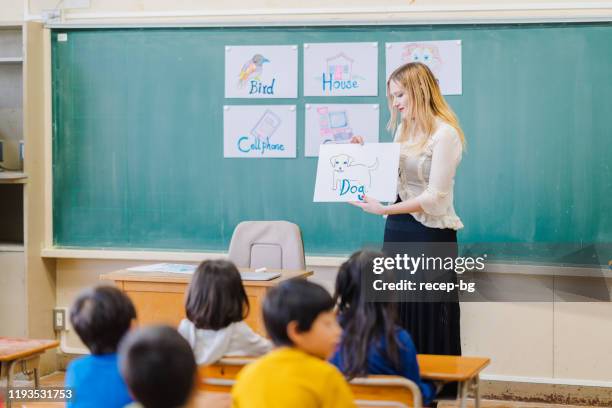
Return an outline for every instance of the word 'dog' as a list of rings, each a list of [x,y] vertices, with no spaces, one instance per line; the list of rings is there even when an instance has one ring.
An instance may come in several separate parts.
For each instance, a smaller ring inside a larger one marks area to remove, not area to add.
[[[358,184],[351,184],[351,181],[346,179],[342,179],[339,192],[339,196],[344,196],[347,194],[357,194],[357,198],[362,201],[365,194],[365,186]]]

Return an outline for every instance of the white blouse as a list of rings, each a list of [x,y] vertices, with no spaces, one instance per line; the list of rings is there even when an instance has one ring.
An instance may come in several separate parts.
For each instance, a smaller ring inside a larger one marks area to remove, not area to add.
[[[194,352],[197,365],[205,365],[214,363],[224,356],[258,356],[268,353],[272,348],[272,343],[267,339],[254,332],[244,321],[233,323],[223,329],[217,330],[206,330],[196,328],[194,324],[187,319],[183,319],[179,324],[178,331],[188,342]]]
[[[415,219],[427,227],[436,228],[448,228],[456,230],[463,228],[463,224],[455,212],[453,204],[453,197],[454,179],[457,167],[461,160],[463,147],[457,131],[443,120],[437,119],[435,131],[420,151],[411,150],[410,147],[416,143],[412,141],[400,143],[400,157],[398,187],[398,194],[403,202],[415,197],[424,211],[411,213]],[[401,135],[401,124],[397,129],[395,136],[396,143]]]

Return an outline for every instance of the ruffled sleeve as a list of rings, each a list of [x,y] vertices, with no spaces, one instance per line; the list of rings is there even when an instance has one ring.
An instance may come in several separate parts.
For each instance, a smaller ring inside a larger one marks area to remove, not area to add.
[[[432,137],[431,144],[432,155],[430,175],[427,187],[417,198],[424,212],[430,215],[437,216],[441,216],[446,214],[452,205],[452,192],[456,170],[462,155],[462,143],[455,129],[448,125],[441,127]]]

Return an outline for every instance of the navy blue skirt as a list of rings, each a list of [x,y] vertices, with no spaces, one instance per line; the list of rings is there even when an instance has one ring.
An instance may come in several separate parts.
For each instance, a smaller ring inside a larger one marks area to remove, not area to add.
[[[399,324],[411,334],[418,353],[427,354],[461,355],[460,328],[460,309],[458,300],[447,302],[399,302],[398,307]],[[389,215],[386,222],[384,237],[385,246],[391,243],[448,243],[442,246],[444,253],[440,253],[439,246],[435,254],[424,253],[425,256],[457,257],[457,244],[456,231],[452,229],[431,228],[423,225],[410,214]],[[451,279],[457,279],[453,271]],[[423,245],[425,253],[429,246]]]

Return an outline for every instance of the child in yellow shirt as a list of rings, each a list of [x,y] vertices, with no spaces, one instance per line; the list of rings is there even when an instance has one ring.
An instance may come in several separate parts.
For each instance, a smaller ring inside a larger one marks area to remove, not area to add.
[[[277,348],[246,367],[238,374],[237,381],[232,390],[232,407],[239,408],[335,408],[355,407],[350,389],[342,374],[333,366],[326,361],[333,353],[340,341],[341,329],[337,322],[332,298],[326,290],[315,284],[302,279],[294,279],[282,283],[267,294],[263,307],[264,322],[268,333]]]

